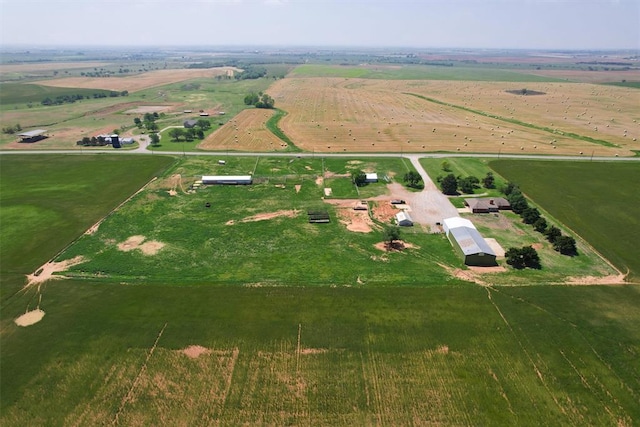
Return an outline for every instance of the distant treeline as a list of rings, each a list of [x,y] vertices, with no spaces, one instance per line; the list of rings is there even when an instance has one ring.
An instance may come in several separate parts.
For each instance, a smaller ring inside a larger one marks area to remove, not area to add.
[[[128,96],[128,91],[125,90],[120,92],[114,91],[97,92],[90,95],[75,94],[67,95],[59,95],[54,98],[48,97],[44,98],[40,103],[45,106],[59,105],[67,103],[73,103],[80,100],[93,98],[94,99],[104,98],[111,97]]]

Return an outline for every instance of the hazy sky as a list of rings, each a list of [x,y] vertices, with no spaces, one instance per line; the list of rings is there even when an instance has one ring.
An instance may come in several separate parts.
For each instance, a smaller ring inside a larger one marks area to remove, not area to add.
[[[572,49],[640,48],[640,0],[320,0],[0,0],[1,44],[60,45],[308,45],[319,46],[442,47]]]

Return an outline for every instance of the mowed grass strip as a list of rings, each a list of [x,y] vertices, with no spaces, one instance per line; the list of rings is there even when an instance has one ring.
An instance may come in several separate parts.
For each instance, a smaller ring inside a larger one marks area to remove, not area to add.
[[[494,170],[510,181],[517,183],[526,195],[540,205],[552,215],[592,245],[619,269],[624,273],[629,272],[628,280],[636,282],[640,279],[640,261],[637,256],[637,243],[640,239],[640,199],[637,194],[637,184],[640,180],[640,167],[637,163],[599,162],[568,162],[496,160],[489,164]]]
[[[158,156],[124,156],[90,155],[77,156],[61,155],[2,155],[0,159],[1,164],[0,173],[0,248],[3,299],[7,297],[24,284],[24,275],[33,272],[115,207],[173,162],[173,158]]]
[[[427,424],[468,425],[592,425],[615,424],[633,425],[640,417],[637,401],[640,385],[635,355],[640,349],[640,337],[637,328],[640,293],[636,287],[529,287],[494,290],[467,284],[420,288],[278,288],[127,286],[81,281],[60,281],[49,284],[42,299],[47,318],[26,330],[13,325],[3,309],[1,382],[3,393],[0,421],[7,426],[31,424],[103,424],[118,421],[127,424],[172,423],[182,419],[194,424],[284,424],[343,425],[384,423],[392,425]],[[205,350],[193,359],[182,352],[190,346],[201,346]],[[164,325],[168,324],[150,357],[149,353]]]

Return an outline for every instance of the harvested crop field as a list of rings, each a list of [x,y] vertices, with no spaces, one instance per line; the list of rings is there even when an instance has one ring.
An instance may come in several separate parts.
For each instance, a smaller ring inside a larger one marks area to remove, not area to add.
[[[101,67],[111,64],[107,62],[52,62],[36,63],[28,62],[30,63],[18,64],[0,64],[0,73],[4,74],[7,73],[13,73],[54,70],[67,69],[77,69],[86,68]]]
[[[241,112],[231,120],[204,140],[197,148],[208,150],[271,151],[277,151],[287,149],[287,144],[275,136],[266,126],[266,121],[274,114],[274,110],[254,109],[248,109]]]
[[[280,122],[280,127],[299,147],[309,151],[331,152],[352,151],[413,151],[440,151],[591,155],[632,155],[631,149],[640,149],[640,143],[633,140],[640,136],[640,126],[631,115],[637,98],[631,96],[629,88],[573,83],[526,83],[527,89],[546,93],[536,97],[518,96],[506,91],[522,89],[523,83],[489,82],[377,80],[332,78],[290,78],[277,81],[270,90],[279,106],[290,113]]]
[[[82,77],[74,77],[40,81],[34,83],[46,86],[101,89],[120,91],[126,90],[133,92],[149,88],[196,78],[213,77],[220,75],[226,75],[229,70],[236,71],[240,71],[233,67],[220,67],[211,69],[182,69],[160,70],[152,71],[136,75],[121,77],[104,78]]]

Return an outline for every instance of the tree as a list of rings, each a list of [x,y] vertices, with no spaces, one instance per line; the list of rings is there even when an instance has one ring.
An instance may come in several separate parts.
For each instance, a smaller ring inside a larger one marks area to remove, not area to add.
[[[415,172],[417,171],[410,171],[405,174],[403,179],[406,184],[410,187],[415,188],[422,188],[424,187],[422,183],[422,178],[419,173]]]
[[[255,93],[251,92],[252,93],[247,94],[244,99],[244,104],[247,105],[255,105],[259,100],[259,95]]]
[[[469,176],[458,180],[458,186],[463,193],[472,194],[476,188],[479,188],[478,184],[480,182],[478,178],[474,176]]]
[[[151,131],[157,131],[158,129],[158,125],[154,122],[146,122],[145,125],[146,128]]]
[[[442,191],[445,195],[457,195],[458,182],[456,177],[452,174],[448,174],[448,175],[444,177],[440,183]]]
[[[528,207],[528,203],[526,199],[521,192],[517,191],[518,192],[514,192],[510,193],[507,198],[510,204],[513,211],[517,214],[522,214]]]
[[[351,177],[352,181],[356,186],[360,187],[365,185],[366,183],[366,174],[361,170],[356,170],[351,172]]]
[[[523,222],[526,224],[534,224],[539,218],[540,220],[540,213],[537,208],[533,207],[527,207],[522,213]]]
[[[503,195],[504,193],[507,197],[508,196],[514,192],[520,192],[518,185],[512,182],[508,182],[504,188],[502,189]]]
[[[393,245],[396,240],[400,240],[400,228],[397,226],[386,226],[384,229],[383,233],[383,237],[384,239],[387,243],[388,247],[393,247]]]
[[[169,130],[169,136],[175,141],[179,141],[180,139],[184,134],[184,132],[182,128],[171,128],[173,129]]]
[[[446,172],[450,172],[451,170],[450,163],[446,160],[444,160],[441,164],[441,166],[442,170]]]
[[[541,267],[539,255],[535,249],[530,246],[519,248],[510,248],[505,252],[506,262],[514,268],[519,269],[527,268],[540,269]]]
[[[137,127],[141,127],[142,126],[142,122],[140,118],[136,117],[135,119],[134,117],[134,123]]]
[[[562,236],[561,230],[555,226],[551,226],[546,230],[545,235],[548,241],[554,244],[557,239]]]
[[[483,186],[488,189],[492,189],[495,188],[495,179],[492,172],[488,172],[483,180]]]
[[[274,108],[275,102],[275,100],[267,94],[265,93],[266,94],[261,94],[260,100],[255,103],[256,108],[261,108],[270,109]]]
[[[543,217],[539,217],[533,224],[534,230],[540,233],[545,233],[547,228],[547,222]]]
[[[211,124],[209,120],[204,119],[200,119],[196,122],[196,126],[203,130],[206,130],[210,128],[211,126]]]
[[[198,139],[204,139],[204,133],[203,129],[199,128],[197,129],[196,130],[196,135]]]
[[[567,236],[562,235],[555,239],[553,243],[554,250],[559,252],[564,255],[568,255],[572,256],[577,255],[577,251],[575,239],[573,237]]]
[[[160,139],[159,135],[156,133],[151,133],[150,135],[149,133],[150,142],[152,146],[156,146],[159,145]]]

